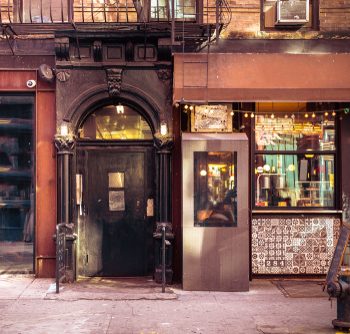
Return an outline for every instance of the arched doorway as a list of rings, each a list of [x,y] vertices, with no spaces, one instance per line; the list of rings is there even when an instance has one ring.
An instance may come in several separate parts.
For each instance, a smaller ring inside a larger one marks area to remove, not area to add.
[[[139,113],[129,106],[117,104],[103,106],[96,109],[83,120],[79,126],[76,153],[76,213],[78,240],[77,273],[81,276],[141,276],[151,274],[154,269],[154,251],[152,234],[155,221],[154,212],[155,195],[156,191],[155,157],[152,128],[146,119]]]

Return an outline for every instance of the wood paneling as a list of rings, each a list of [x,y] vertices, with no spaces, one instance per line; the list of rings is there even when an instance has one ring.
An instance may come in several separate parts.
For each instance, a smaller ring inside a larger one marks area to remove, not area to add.
[[[350,54],[291,54],[299,51],[291,49],[289,54],[238,54],[174,54],[174,102],[183,99],[189,101],[276,101],[349,101],[350,91]],[[188,64],[191,60],[196,63],[200,61],[208,61],[208,76],[207,89],[195,87],[184,87],[184,64]]]
[[[180,115],[181,111],[180,109],[176,109],[173,114],[173,121],[174,143],[172,162],[172,216],[173,230],[175,237],[173,243],[173,248],[174,252],[173,257],[174,282],[181,282],[182,278],[182,230],[181,215],[182,211],[181,202],[182,186],[181,188],[182,178],[182,163],[181,142]]]
[[[4,90],[8,91],[13,90],[19,91],[17,90],[24,90],[30,92],[30,91],[35,92],[35,88],[28,88],[26,84],[28,80],[34,79],[35,81],[36,77],[36,71],[13,71],[7,70],[9,71],[1,71],[0,90]]]
[[[54,277],[55,273],[55,263],[53,259],[55,255],[55,244],[52,238],[55,232],[56,220],[56,154],[53,140],[56,129],[55,98],[55,92],[51,91],[39,92],[37,94],[36,117],[36,267],[36,273],[38,277]]]

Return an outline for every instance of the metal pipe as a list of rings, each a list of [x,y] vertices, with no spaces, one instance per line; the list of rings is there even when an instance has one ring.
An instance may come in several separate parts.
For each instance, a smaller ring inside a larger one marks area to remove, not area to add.
[[[64,155],[63,153],[63,171],[62,180],[63,190],[62,188],[63,197],[62,208],[63,206],[62,215],[62,220],[63,222],[68,224],[70,222],[69,213],[69,162],[69,153],[65,153]]]
[[[164,224],[162,227],[162,293],[166,292],[165,291],[166,277],[166,244],[165,240],[166,234],[166,228]]]

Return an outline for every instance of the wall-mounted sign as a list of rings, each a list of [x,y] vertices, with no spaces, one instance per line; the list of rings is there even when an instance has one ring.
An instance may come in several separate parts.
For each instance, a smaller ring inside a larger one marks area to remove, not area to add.
[[[200,105],[195,107],[191,115],[191,132],[232,132],[232,120],[231,111],[228,105]]]
[[[109,210],[112,211],[125,211],[125,197],[124,190],[119,190],[121,191],[109,191]]]

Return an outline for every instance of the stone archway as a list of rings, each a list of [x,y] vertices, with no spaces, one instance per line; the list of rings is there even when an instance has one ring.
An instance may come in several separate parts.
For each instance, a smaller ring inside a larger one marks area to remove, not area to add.
[[[59,170],[64,172],[61,178],[59,175],[58,194],[66,193],[60,202],[58,210],[71,217],[68,220],[76,224],[77,206],[73,197],[76,193],[72,190],[76,189],[75,169],[76,153],[75,139],[81,125],[87,117],[97,109],[104,106],[122,103],[138,112],[148,123],[152,131],[156,157],[155,169],[157,173],[155,191],[156,207],[161,208],[155,212],[156,227],[165,221],[171,231],[171,178],[170,171],[172,142],[172,109],[169,97],[171,92],[170,77],[159,76],[160,70],[148,68],[141,69],[113,68],[102,69],[75,68],[62,70],[68,74],[62,80],[57,75],[57,97],[56,101],[57,115],[57,130],[59,134],[62,123],[69,127],[70,138],[74,143],[66,142],[70,145],[58,145],[59,161]],[[160,135],[160,126],[165,123],[171,132],[164,135]],[[71,182],[69,192],[63,188]],[[65,153],[68,157],[64,167],[63,162]],[[128,147],[128,142],[123,144]]]

